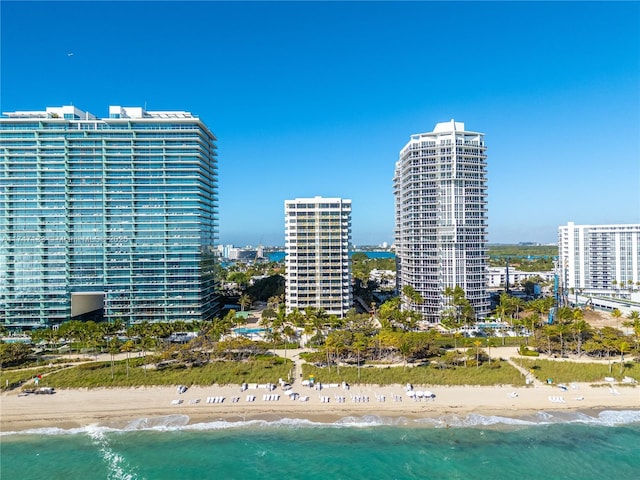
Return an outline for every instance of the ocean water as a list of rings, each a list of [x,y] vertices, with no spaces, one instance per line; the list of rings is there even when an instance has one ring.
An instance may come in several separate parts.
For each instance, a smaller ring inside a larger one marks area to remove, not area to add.
[[[462,418],[452,416],[424,420],[390,419],[375,417],[350,417],[331,424],[314,423],[306,420],[285,419],[273,421],[217,422],[189,425],[185,415],[144,419],[114,428],[93,426],[74,430],[48,429],[3,433],[1,437],[0,479],[146,479],[150,480],[179,479],[464,479],[610,479],[623,480],[640,478],[640,411],[607,411],[595,417],[577,413],[560,415],[541,412],[534,416],[517,420],[473,415]]]

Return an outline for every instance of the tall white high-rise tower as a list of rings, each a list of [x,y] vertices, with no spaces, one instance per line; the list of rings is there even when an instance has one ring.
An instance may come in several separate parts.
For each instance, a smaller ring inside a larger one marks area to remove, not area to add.
[[[447,288],[462,287],[478,318],[486,316],[489,306],[486,284],[487,278],[487,205],[486,150],[484,134],[465,130],[464,124],[453,121],[438,123],[432,132],[412,135],[410,140],[401,151],[396,165],[394,179],[395,213],[395,237],[397,261],[397,281],[400,292],[407,284],[423,297],[423,303],[417,303],[405,298],[403,307],[422,313],[424,320],[430,323],[439,322],[450,301],[444,293]]]
[[[352,306],[352,292],[350,275],[349,250],[351,239],[351,200],[333,198],[313,197],[285,201],[285,228],[286,304],[288,313],[295,308],[303,310],[307,307],[321,308],[327,313],[343,317]]]

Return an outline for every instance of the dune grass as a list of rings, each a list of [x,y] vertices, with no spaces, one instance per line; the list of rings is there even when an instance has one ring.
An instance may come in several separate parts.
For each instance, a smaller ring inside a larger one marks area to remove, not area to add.
[[[292,368],[292,361],[275,357],[266,357],[244,362],[233,361],[225,362],[213,362],[203,366],[184,368],[171,367],[160,370],[145,368],[141,363],[140,359],[131,359],[128,373],[125,361],[116,362],[112,373],[111,362],[93,362],[64,369],[44,377],[41,385],[50,386],[56,388],[82,388],[121,387],[185,385],[189,386],[196,385],[204,386],[216,384],[263,383],[276,383],[279,378],[287,378]]]
[[[3,369],[0,373],[0,390],[5,390],[15,388],[41,374],[45,374],[58,369],[61,367],[46,367],[42,367],[23,369],[18,370],[18,369],[9,370]]]
[[[400,367],[385,367],[361,368],[358,376],[358,367],[340,367],[338,372],[334,366],[330,369],[317,367],[307,364],[302,365],[303,377],[307,379],[312,374],[316,382],[331,383],[339,383],[344,381],[350,384],[374,384],[383,385],[411,383],[417,385],[475,385],[479,386],[492,385],[524,385],[525,381],[521,373],[506,362],[494,361],[491,365],[483,364],[478,369],[474,366],[462,367],[452,367],[441,369],[434,365],[418,366],[408,368]]]
[[[621,373],[619,363],[611,365],[611,370],[608,364],[598,363],[582,363],[566,361],[557,361],[542,359],[521,359],[522,366],[533,372],[536,377],[542,381],[545,381],[550,378],[555,383],[582,382],[602,382],[605,377],[612,377],[621,382],[623,377],[628,376],[640,380],[640,364],[633,362],[626,362]]]

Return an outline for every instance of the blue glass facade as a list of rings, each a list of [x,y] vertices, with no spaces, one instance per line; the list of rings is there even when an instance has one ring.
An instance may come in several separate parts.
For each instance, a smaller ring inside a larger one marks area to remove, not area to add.
[[[48,108],[46,112],[8,112],[0,120],[0,321],[11,327],[30,327],[60,323],[77,312],[72,299],[92,295],[103,300],[105,318],[110,321],[118,319],[127,323],[209,319],[218,313],[214,248],[217,241],[217,165],[215,137],[199,119],[186,112],[146,112],[141,109],[110,108],[112,118],[100,119],[71,107]]]

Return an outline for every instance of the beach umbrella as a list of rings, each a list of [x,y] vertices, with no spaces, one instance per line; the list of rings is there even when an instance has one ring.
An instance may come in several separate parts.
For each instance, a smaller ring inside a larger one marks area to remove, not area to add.
[[[407,396],[412,397],[413,397],[417,394],[415,393],[417,392],[410,390],[406,392]]]

